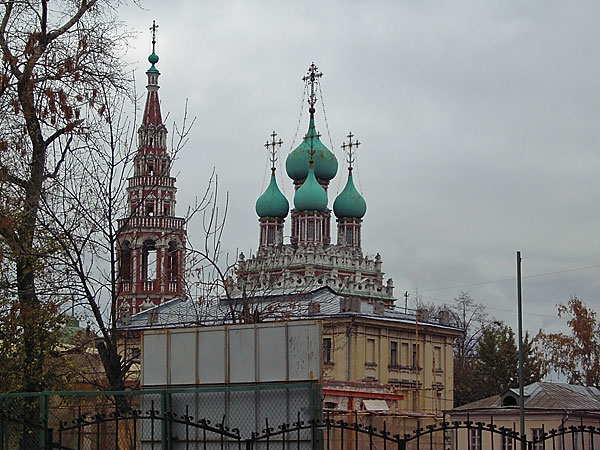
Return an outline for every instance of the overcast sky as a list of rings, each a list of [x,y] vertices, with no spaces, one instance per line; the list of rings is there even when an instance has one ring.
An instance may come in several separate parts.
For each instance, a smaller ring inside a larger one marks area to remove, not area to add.
[[[382,253],[385,275],[394,279],[399,304],[405,290],[438,304],[451,301],[462,289],[487,306],[489,313],[516,327],[515,252],[522,251],[524,276],[562,272],[523,280],[525,325],[533,334],[541,327],[557,330],[563,322],[556,317],[556,304],[576,295],[599,312],[600,154],[599,150],[600,47],[600,2],[504,1],[419,2],[415,1],[144,1],[143,8],[129,7],[120,11],[127,28],[138,33],[127,52],[141,90],[145,83],[146,58],[151,48],[149,27],[156,18],[163,116],[170,112],[168,127],[173,132],[173,120],[181,121],[185,100],[197,120],[188,144],[176,163],[179,215],[203,191],[211,170],[216,167],[222,192],[229,191],[230,206],[224,245],[231,253],[257,251],[258,225],[254,204],[267,182],[267,154],[263,144],[274,129],[284,141],[277,182],[292,203],[292,186],[283,169],[298,123],[303,90],[302,77],[313,60],[324,74],[321,82],[328,127],[341,168],[330,189],[330,205],[346,180],[346,167],[339,147],[350,129],[362,143],[357,156],[358,185],[369,206],[363,225],[363,250],[368,254]],[[322,105],[317,105],[316,121],[324,143],[330,147]],[[306,131],[308,119],[305,108],[295,146]],[[201,234],[198,222],[187,230],[192,240]]]

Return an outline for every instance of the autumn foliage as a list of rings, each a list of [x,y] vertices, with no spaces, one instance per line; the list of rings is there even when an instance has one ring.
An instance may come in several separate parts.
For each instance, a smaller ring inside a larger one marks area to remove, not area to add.
[[[544,333],[541,329],[536,337],[536,339],[542,349],[547,368],[567,377],[568,383],[595,386],[600,386],[600,325],[596,317],[596,312],[587,307],[585,303],[576,297],[572,297],[566,304],[558,304],[558,316],[568,318],[567,324],[571,331],[571,334],[561,333]]]

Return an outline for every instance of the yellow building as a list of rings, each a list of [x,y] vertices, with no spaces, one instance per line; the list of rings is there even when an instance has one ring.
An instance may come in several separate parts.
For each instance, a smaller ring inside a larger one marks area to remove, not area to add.
[[[367,411],[429,416],[440,416],[443,411],[453,406],[453,339],[461,334],[461,330],[431,322],[418,323],[415,319],[358,314],[347,317],[334,317],[324,320],[323,335],[323,382],[325,395],[324,404],[326,409],[342,411]],[[386,404],[379,402],[370,402],[365,400],[384,400]]]

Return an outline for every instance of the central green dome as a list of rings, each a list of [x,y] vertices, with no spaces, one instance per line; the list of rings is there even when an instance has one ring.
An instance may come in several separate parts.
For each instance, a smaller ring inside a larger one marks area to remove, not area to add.
[[[317,178],[328,181],[334,178],[337,172],[338,164],[335,154],[328,149],[320,140],[315,126],[314,117],[311,116],[307,135],[299,146],[289,154],[286,160],[286,170],[289,177],[296,181],[304,179],[308,176],[311,144],[311,138],[314,151],[314,173]]]
[[[347,183],[343,191],[338,196],[334,202],[333,207],[334,212],[337,218],[362,218],[366,213],[367,206],[365,200],[357,190],[353,182],[352,172],[350,172],[348,178]]]
[[[257,199],[255,207],[256,212],[259,217],[264,218],[268,217],[275,218],[284,218],[288,215],[289,205],[288,201],[278,188],[274,172],[271,177],[271,180],[269,185],[263,194]]]
[[[305,181],[300,188],[296,191],[294,198],[294,204],[296,209],[300,211],[326,211],[328,200],[326,191],[317,181],[313,167],[310,167]]]

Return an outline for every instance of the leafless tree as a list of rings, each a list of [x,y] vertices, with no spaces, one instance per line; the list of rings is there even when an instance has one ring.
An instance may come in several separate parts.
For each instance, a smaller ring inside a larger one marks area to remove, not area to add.
[[[127,84],[124,67],[119,57],[127,35],[121,32],[114,15],[114,5],[110,0],[40,1],[35,2],[7,0],[1,2],[0,23],[0,47],[3,57],[0,72],[0,221],[0,232],[8,294],[18,312],[19,329],[22,333],[24,358],[21,384],[24,391],[39,391],[48,386],[43,373],[48,323],[40,319],[40,310],[57,310],[61,299],[54,295],[65,280],[64,273],[57,270],[55,243],[42,230],[39,223],[44,220],[42,206],[45,197],[51,196],[66,160],[86,150],[96,126],[102,118],[104,106],[100,93],[104,90],[123,93]]]

